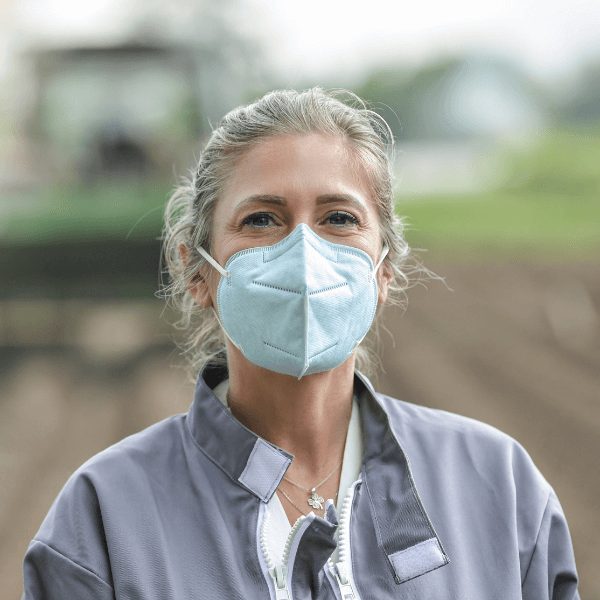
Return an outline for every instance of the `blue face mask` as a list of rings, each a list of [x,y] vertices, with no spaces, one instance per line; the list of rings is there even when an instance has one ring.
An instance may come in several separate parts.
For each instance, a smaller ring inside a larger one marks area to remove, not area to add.
[[[306,224],[300,224],[290,235],[275,245],[242,250],[228,260],[224,270],[202,247],[197,249],[222,276],[218,286],[217,301],[221,324],[230,341],[254,364],[276,372],[297,377],[329,370],[346,361],[371,327],[378,301],[378,291],[375,273],[389,250],[385,247],[376,266],[364,251],[348,246],[331,243],[315,234]]]

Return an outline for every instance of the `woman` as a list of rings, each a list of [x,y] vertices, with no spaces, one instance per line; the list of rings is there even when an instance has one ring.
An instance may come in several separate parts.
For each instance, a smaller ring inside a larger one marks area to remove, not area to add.
[[[481,599],[577,599],[577,579],[567,525],[555,495],[519,444],[491,427],[461,417],[405,403],[378,394],[354,366],[368,362],[360,343],[370,328],[378,305],[407,288],[410,253],[393,212],[392,174],[386,149],[387,129],[376,115],[315,88],[304,92],[273,92],[251,105],[231,111],[212,134],[191,183],[178,189],[168,207],[165,249],[171,281],[167,290],[188,325],[191,360],[201,371],[190,413],[165,420],[101,453],[80,468],[66,484],[29,549],[24,564],[26,598],[168,598],[375,599],[392,598]],[[195,326],[191,315],[200,311],[202,321]]]

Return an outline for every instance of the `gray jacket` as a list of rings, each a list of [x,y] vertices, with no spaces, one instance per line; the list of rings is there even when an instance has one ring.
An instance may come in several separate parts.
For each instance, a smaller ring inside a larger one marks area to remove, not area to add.
[[[577,577],[567,524],[555,494],[518,443],[493,428],[473,420],[395,400],[375,392],[369,381],[357,373],[354,384],[360,407],[365,453],[360,478],[352,487],[339,520],[334,506],[329,504],[325,519],[311,515],[293,529],[285,564],[268,566],[260,541],[265,508],[294,457],[259,438],[230,415],[211,391],[228,374],[224,368],[206,367],[198,380],[194,401],[188,414],[171,417],[105,450],[78,469],[63,488],[27,552],[24,563],[25,599],[116,600],[243,599],[337,600],[399,598],[449,600],[577,599]],[[329,562],[340,528],[340,563]]]

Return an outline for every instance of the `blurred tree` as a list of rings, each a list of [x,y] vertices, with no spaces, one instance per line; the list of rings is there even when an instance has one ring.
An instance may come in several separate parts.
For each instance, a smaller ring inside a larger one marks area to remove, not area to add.
[[[597,125],[593,129],[592,133],[597,136],[600,128],[600,60],[590,63],[583,67],[575,81],[574,85],[568,86],[561,99],[557,101],[554,108],[556,116],[562,126],[584,126]]]
[[[473,55],[460,58],[449,59],[432,64],[413,72],[390,68],[373,73],[355,92],[370,103],[388,122],[396,138],[407,140],[420,140],[459,138],[469,138],[475,136],[501,136],[514,131],[534,130],[543,125],[545,118],[545,107],[542,101],[543,94],[527,76],[512,64],[492,57]]]
[[[454,66],[458,64],[458,60],[453,59],[433,64],[414,72],[409,72],[399,68],[388,68],[374,72],[363,84],[353,90],[361,98],[372,104],[374,108],[388,123],[396,138],[409,139],[428,137],[432,134],[427,125],[427,110],[424,105],[426,96],[440,90],[447,75]]]

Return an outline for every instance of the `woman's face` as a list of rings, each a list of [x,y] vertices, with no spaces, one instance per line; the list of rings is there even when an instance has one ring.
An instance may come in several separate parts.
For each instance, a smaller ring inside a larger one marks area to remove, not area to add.
[[[213,218],[211,254],[223,267],[230,257],[241,250],[275,244],[287,236],[301,223],[308,225],[317,235],[329,241],[362,249],[376,265],[382,250],[377,207],[370,191],[365,169],[350,158],[348,147],[342,139],[320,134],[302,136],[278,136],[260,143],[241,160],[231,181],[216,204]],[[205,307],[216,306],[216,296],[219,278],[215,272],[190,290],[196,301]],[[391,278],[391,270],[383,265],[378,271],[379,303],[385,302]]]

